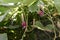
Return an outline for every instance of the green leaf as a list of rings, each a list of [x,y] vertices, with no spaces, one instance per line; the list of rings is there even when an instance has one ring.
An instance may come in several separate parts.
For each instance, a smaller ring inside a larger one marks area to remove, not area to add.
[[[39,7],[41,5],[45,4],[42,2],[42,0],[39,0],[34,3],[31,6],[29,6],[29,11],[34,12],[40,10],[40,7]],[[38,5],[39,5],[39,6]]]
[[[60,0],[54,0],[54,3],[60,15]]]
[[[37,1],[38,0],[23,0],[23,3],[29,5],[29,6],[33,4],[33,3]]]
[[[54,30],[54,29],[52,24],[47,24],[49,25],[45,26],[45,30],[50,30],[50,31]]]
[[[16,3],[21,1],[23,0],[4,0],[0,1],[0,2],[7,3]]]
[[[51,31],[54,30],[53,25],[51,24],[46,25],[48,26],[43,26],[40,21],[36,21],[35,25],[33,26],[41,30]]]
[[[28,5],[35,2],[37,0],[4,0],[0,1],[2,4],[2,2],[5,3],[16,3],[20,2]]]
[[[30,6],[29,9],[32,13],[33,12],[37,11],[38,8],[37,3],[36,1],[35,3]]]
[[[5,13],[5,11],[9,9],[8,7],[0,6],[0,12]]]
[[[40,21],[36,21],[35,25],[33,26],[41,30],[44,30],[44,26],[42,25]]]
[[[8,12],[9,11],[6,12],[2,15],[0,17],[0,22],[3,21],[3,20],[6,16]]]

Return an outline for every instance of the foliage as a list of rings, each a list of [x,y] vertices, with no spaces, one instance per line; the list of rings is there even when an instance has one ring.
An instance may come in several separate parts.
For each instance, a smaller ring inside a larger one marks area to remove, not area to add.
[[[56,38],[56,30],[58,33],[60,29],[57,28],[60,28],[60,26],[57,25],[57,22],[59,22],[60,18],[59,19],[60,16],[58,12],[59,9],[60,10],[59,8],[58,10],[59,4],[57,8],[57,6],[56,3],[57,5],[56,1],[54,5],[54,1],[56,0],[52,1],[54,0],[14,0],[16,1],[12,0],[13,1],[9,0],[3,0],[1,1],[0,2],[0,30],[6,29],[6,31],[4,32],[6,32],[8,36],[8,40],[18,40],[16,39],[20,40],[18,39],[24,40],[24,38],[26,38],[27,34],[28,35],[28,33],[32,31],[36,28],[40,30],[45,31],[53,32],[55,35],[55,37],[53,39],[55,40]],[[35,36],[34,32],[33,32],[30,34],[29,35],[32,35],[34,36],[34,38],[32,37],[33,36],[29,36],[33,39],[30,40],[36,40],[34,39],[35,38]],[[10,36],[13,35],[12,37]],[[3,32],[3,31],[2,30],[2,32]],[[18,36],[19,36],[19,37],[18,38]],[[14,37],[15,37],[15,38],[14,39]]]

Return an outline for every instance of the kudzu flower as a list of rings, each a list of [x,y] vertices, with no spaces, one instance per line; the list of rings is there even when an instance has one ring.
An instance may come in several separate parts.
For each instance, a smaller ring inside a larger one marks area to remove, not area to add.
[[[39,16],[43,16],[44,14],[45,13],[41,10],[39,11],[38,12]]]
[[[22,27],[25,28],[26,28],[26,22],[24,20],[22,23]]]

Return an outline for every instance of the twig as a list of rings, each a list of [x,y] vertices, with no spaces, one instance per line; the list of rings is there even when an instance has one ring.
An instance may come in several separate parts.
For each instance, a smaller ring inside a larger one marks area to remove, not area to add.
[[[55,40],[56,36],[56,32],[54,23],[52,19],[51,15],[49,15],[50,13],[48,9],[46,8],[48,10],[49,14],[47,14],[50,18],[50,20],[52,23],[54,29],[54,33],[55,35],[54,40]],[[46,12],[45,11],[45,13],[46,13]],[[49,19],[49,18],[48,17],[48,19]]]

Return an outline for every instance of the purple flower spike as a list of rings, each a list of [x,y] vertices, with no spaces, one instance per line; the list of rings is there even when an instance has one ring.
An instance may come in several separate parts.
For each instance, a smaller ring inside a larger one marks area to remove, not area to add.
[[[44,14],[45,13],[41,10],[38,12],[39,16],[43,16]]]
[[[25,28],[26,28],[26,22],[24,22],[26,21],[22,22],[22,27]]]

